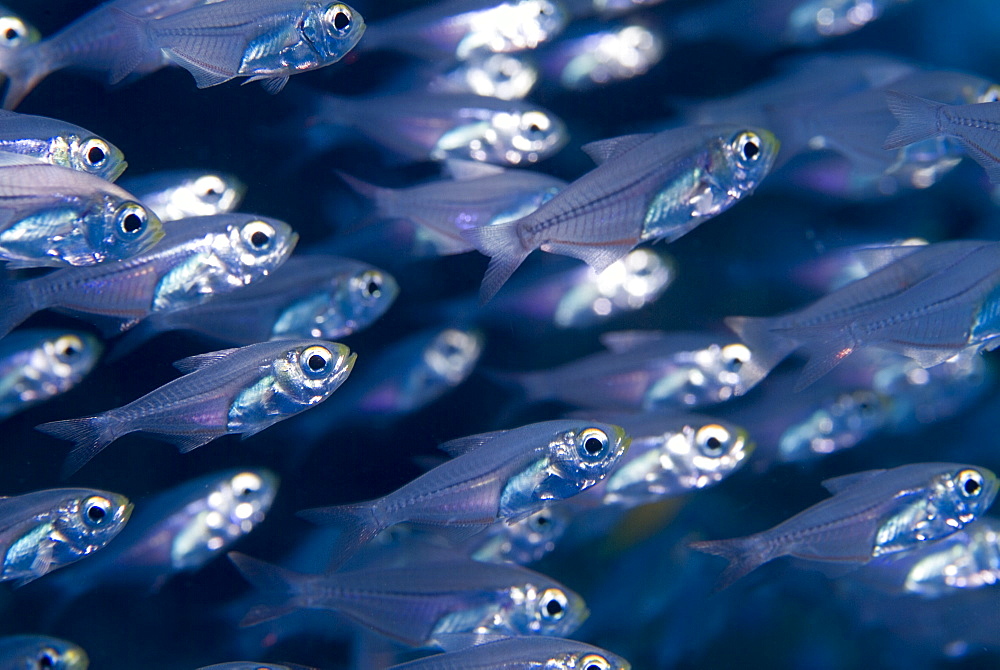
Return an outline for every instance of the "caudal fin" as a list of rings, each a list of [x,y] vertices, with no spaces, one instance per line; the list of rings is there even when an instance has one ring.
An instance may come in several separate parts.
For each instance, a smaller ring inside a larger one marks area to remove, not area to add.
[[[725,324],[741,338],[751,351],[750,359],[742,364],[739,370],[740,379],[735,388],[736,395],[743,395],[765,377],[773,368],[799,346],[797,341],[772,330],[773,320],[768,318],[736,316],[725,318]]]
[[[51,422],[35,426],[39,431],[58,438],[73,441],[76,445],[67,457],[62,470],[61,477],[66,478],[73,474],[119,436],[112,430],[113,426],[111,421],[104,415],[87,417]]]
[[[338,568],[362,546],[371,540],[386,527],[378,522],[374,514],[371,502],[309,509],[298,512],[298,516],[316,524],[337,526],[342,530],[338,546],[332,555],[328,570],[332,571]]]
[[[688,546],[698,551],[726,558],[730,563],[720,575],[715,587],[716,592],[723,590],[736,581],[775,557],[763,551],[758,536],[747,537],[724,540],[691,542]]]
[[[6,80],[6,85],[3,97],[3,109],[13,109],[51,72],[40,43],[26,45],[18,48],[0,49],[0,73]]]
[[[268,604],[260,604],[253,607],[240,622],[241,627],[253,626],[279,617],[298,609],[294,601],[295,596],[301,591],[298,583],[302,581],[303,575],[238,552],[229,552],[227,556],[245,579],[264,595],[282,603],[276,605]]]
[[[507,223],[475,227],[461,231],[462,236],[473,246],[491,259],[482,283],[480,293],[480,304],[485,304],[495,295],[532,251],[524,249],[518,231],[518,221],[512,221]]]
[[[886,91],[886,98],[889,109],[900,124],[887,136],[882,149],[890,150],[900,148],[907,145],[933,137],[940,133],[938,118],[939,111],[944,105],[940,103],[912,95],[895,91]]]

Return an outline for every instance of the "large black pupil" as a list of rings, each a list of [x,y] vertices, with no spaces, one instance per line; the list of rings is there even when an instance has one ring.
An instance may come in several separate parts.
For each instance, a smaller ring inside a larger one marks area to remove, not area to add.
[[[141,229],[142,225],[142,221],[141,217],[134,213],[130,213],[123,218],[122,225],[122,229],[127,233],[133,233]]]
[[[547,613],[551,616],[555,616],[562,612],[562,606],[557,600],[553,599],[546,604],[546,609]]]
[[[584,448],[589,454],[594,455],[600,453],[604,446],[602,441],[596,437],[591,437],[586,439],[584,444]]]
[[[105,510],[99,506],[94,505],[87,509],[87,515],[90,520],[94,522],[99,522],[105,518],[106,514]]]
[[[326,359],[321,356],[317,354],[313,354],[315,355],[310,356],[307,362],[310,369],[314,371],[320,371],[325,367],[326,363]]]
[[[721,441],[717,437],[711,436],[706,440],[706,444],[707,448],[713,451],[718,450],[722,445]]]
[[[967,494],[971,495],[975,494],[979,490],[980,486],[974,479],[968,479],[965,483],[964,488]]]
[[[346,14],[342,12],[338,12],[334,18],[334,26],[338,31],[342,31],[346,29],[350,24],[350,19]]]
[[[744,146],[743,152],[746,159],[751,160],[758,154],[759,150],[758,146],[752,142],[747,142]]]
[[[373,280],[370,280],[366,287],[367,294],[370,296],[376,295],[379,291],[380,285]]]
[[[269,239],[268,235],[261,231],[257,231],[251,234],[251,244],[256,247],[262,247],[268,243]]]
[[[55,667],[55,662],[51,654],[47,652],[40,656],[38,664],[40,668],[51,668]]]
[[[67,356],[71,357],[75,355],[77,353],[77,349],[71,345],[66,346],[66,347],[64,351],[64,355]]]
[[[106,156],[104,151],[97,146],[91,148],[88,152],[87,156],[90,163],[95,165],[100,163],[104,161]]]
[[[8,28],[5,33],[6,39],[12,41],[16,39],[19,36],[17,31],[12,28]]]

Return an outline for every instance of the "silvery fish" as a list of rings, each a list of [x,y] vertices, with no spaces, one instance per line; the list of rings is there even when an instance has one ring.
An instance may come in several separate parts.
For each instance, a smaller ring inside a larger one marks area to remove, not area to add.
[[[452,635],[542,635],[559,637],[572,634],[586,618],[588,611],[581,597],[557,582],[541,574],[516,565],[483,563],[458,557],[399,567],[370,566],[324,574],[301,574],[231,551],[230,558],[245,578],[280,604],[255,606],[240,624],[254,625],[299,609],[320,609],[340,612],[369,628],[406,644],[416,646],[434,645]]]
[[[425,89],[432,93],[449,94],[470,94],[507,100],[517,100],[526,98],[538,82],[539,74],[537,68],[528,58],[515,54],[477,52],[448,69],[436,68],[432,74],[424,75],[428,80]]]
[[[115,181],[127,167],[122,151],[104,139],[83,128],[60,120],[0,110],[0,152],[19,154],[38,159],[43,162],[88,173],[108,181]]]
[[[72,474],[119,437],[137,431],[153,434],[176,445],[183,454],[224,435],[237,433],[249,437],[328,398],[349,376],[356,358],[345,345],[317,340],[280,340],[202,354],[177,361],[175,365],[185,375],[128,404],[96,416],[45,423],[36,428],[47,434],[77,443],[65,462],[64,475]]]
[[[31,329],[14,333],[0,339],[0,420],[35,404],[70,390],[92,370],[101,354],[103,346],[98,339],[87,333],[65,330]]]
[[[0,670],[87,670],[90,661],[85,651],[77,645],[62,639],[39,635],[12,635],[0,638]]]
[[[567,639],[536,637],[511,637],[489,642],[392,666],[386,670],[451,670],[457,668],[464,670],[493,670],[500,668],[507,670],[532,670],[536,668],[559,670],[630,670],[631,666],[625,659],[597,647]]]
[[[601,341],[608,349],[548,370],[498,375],[499,381],[509,381],[523,388],[529,402],[555,400],[572,405],[600,410],[680,410],[717,403],[731,398],[744,377],[744,369],[751,357],[750,351],[741,342],[707,333],[667,333],[659,331],[623,331],[603,334]]]
[[[1000,243],[976,240],[958,240],[917,247],[889,247],[884,252],[899,256],[897,260],[793,313],[775,317],[728,317],[725,322],[751,349],[752,356],[745,364],[737,394],[743,394],[796,348],[805,347],[811,356],[795,388],[804,388],[826,373],[854,351],[870,347],[896,352],[912,358],[924,368],[937,365],[956,355],[971,356],[984,349],[990,350],[1000,344],[997,318],[997,286],[1000,279]]]
[[[566,186],[566,182],[543,173],[509,169],[475,162],[452,160],[447,163],[455,179],[434,181],[406,188],[394,189],[375,186],[343,173],[339,174],[354,191],[362,195],[374,204],[375,216],[381,219],[406,219],[419,226],[421,233],[443,256],[475,250],[461,235],[461,231],[474,227],[501,223],[518,219],[534,211]]]
[[[590,418],[608,419],[621,426],[632,439],[629,450],[616,467],[605,479],[573,499],[568,504],[582,507],[615,505],[620,508],[630,508],[715,485],[741,468],[754,451],[755,445],[745,429],[723,420],[691,414],[607,414],[598,412]]]
[[[132,503],[122,495],[91,489],[46,489],[13,497],[0,498],[0,550],[2,557],[0,568],[0,581],[16,580],[18,584],[24,584],[103,548],[123,530],[132,510]]]
[[[567,129],[561,119],[542,107],[520,100],[509,101],[480,96],[419,93],[346,98],[327,95],[319,98],[318,106],[307,121],[307,133],[320,147],[336,141],[329,126],[348,128],[398,156],[411,161],[462,159],[512,166],[535,163],[556,153],[568,140]]]
[[[109,584],[127,584],[157,592],[169,579],[180,573],[196,571],[230,547],[264,521],[277,492],[279,480],[274,473],[264,468],[246,468],[213,473],[190,480],[137,502],[138,512],[133,515],[127,528],[108,549],[49,580],[46,585],[57,591],[49,601],[66,604],[82,594]]]
[[[446,442],[439,447],[454,457],[393,492],[373,501],[307,510],[299,514],[315,522],[336,524],[345,528],[341,541],[345,555],[392,525],[406,521],[423,524],[451,526],[485,526],[501,520],[512,521],[522,518],[559,500],[568,498],[592,486],[609,474],[627,449],[630,439],[619,426],[580,420],[558,420],[531,424],[518,428],[475,435]]]
[[[565,10],[558,0],[442,0],[412,11],[400,13],[369,26],[361,48],[366,51],[389,50],[404,52],[430,60],[453,59],[464,60],[480,52],[506,53],[534,48],[561,32],[568,20]]]
[[[368,264],[336,256],[310,255],[291,257],[267,277],[238,290],[213,296],[206,302],[180,310],[153,313],[127,334],[114,349],[114,356],[120,356],[158,333],[171,330],[189,330],[233,345],[246,345],[266,340],[297,338],[337,339],[368,327],[385,313],[398,295],[398,286],[391,275]]]
[[[690,543],[692,548],[727,558],[731,562],[719,579],[718,588],[723,588],[770,560],[787,555],[811,560],[862,563],[887,554],[908,550],[947,536],[961,529],[988,509],[997,493],[998,482],[994,474],[985,468],[949,463],[917,463],[886,470],[871,470],[826,480],[823,485],[833,495],[766,531],[742,538]]]
[[[661,240],[673,241],[751,194],[770,169],[778,150],[778,141],[769,131],[735,126],[682,127],[655,134],[628,135],[591,143],[583,147],[599,166],[579,178],[530,215],[516,221],[465,230],[462,236],[491,259],[481,289],[481,302],[488,302],[534,249],[580,258],[600,272],[644,241]]]
[[[113,85],[131,74],[152,72],[169,63],[183,67],[193,75],[199,88],[216,85],[238,77],[262,81],[271,93],[281,90],[291,74],[323,67],[337,61],[355,46],[365,30],[361,15],[343,3],[324,4],[316,0],[229,0],[225,2],[190,0],[153,4],[142,0],[125,0],[100,6],[47,39],[0,55],[0,70],[10,79],[3,106],[12,109],[49,73],[71,66],[106,71]]]
[[[537,511],[512,523],[494,524],[472,538],[467,546],[471,550],[470,557],[478,561],[497,563],[506,562],[525,565],[538,561],[555,549],[557,542],[564,534],[575,516],[568,508],[562,505],[554,505]]]
[[[123,180],[122,184],[164,222],[174,221],[189,217],[214,215],[228,213],[236,209],[242,201],[246,185],[233,175],[219,172],[196,170],[168,170]]]
[[[938,136],[955,137],[966,152],[984,168],[993,183],[1000,183],[1000,164],[997,157],[1000,146],[998,139],[1000,124],[1000,102],[989,102],[961,105],[949,105],[891,89],[885,93],[889,108],[900,124],[887,136],[883,145],[884,149],[897,149],[913,143]]]
[[[91,174],[35,161],[22,155],[15,158],[22,164],[10,164],[7,159],[14,154],[0,156],[0,260],[8,261],[8,267],[85,266],[131,258],[153,247],[164,236],[159,218],[125,190]]]
[[[48,308],[58,308],[79,314],[96,315],[115,324],[107,329],[113,333],[126,330],[151,314],[186,308],[200,303],[217,294],[232,291],[265,277],[288,258],[299,237],[285,222],[247,214],[229,214],[212,217],[197,217],[171,223],[162,242],[154,249],[130,259],[86,268],[66,268],[37,278],[18,281],[0,277],[0,336],[36,312]]]

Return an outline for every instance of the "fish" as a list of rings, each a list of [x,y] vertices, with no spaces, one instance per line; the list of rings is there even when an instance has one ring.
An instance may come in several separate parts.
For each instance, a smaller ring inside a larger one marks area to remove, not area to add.
[[[210,217],[195,217],[171,223],[161,243],[149,251],[124,261],[108,262],[85,268],[65,268],[34,279],[16,280],[0,276],[0,337],[37,311],[49,308],[57,308],[99,319],[109,333],[118,333],[134,326],[150,314],[175,310],[199,304],[216,294],[232,291],[265,277],[288,258],[299,237],[285,222],[249,214],[229,214]]]
[[[75,446],[67,458],[63,472],[65,477],[75,472],[116,439],[131,432],[140,431],[152,434],[172,443],[184,454],[225,434],[241,434],[246,438],[325,400],[346,380],[354,366],[356,355],[345,345],[318,340],[280,340],[201,354],[177,361],[175,365],[184,375],[130,403],[95,416],[45,423],[35,428],[46,434],[74,442]]]
[[[6,418],[29,407],[66,392],[75,386],[95,367],[104,349],[101,341],[89,333],[67,330],[43,329],[28,329],[0,338],[0,419]]]
[[[84,266],[131,258],[154,247],[165,234],[157,216],[125,190],[89,173],[43,163],[26,156],[3,153],[0,157],[0,260],[6,261],[9,268]]]
[[[763,564],[781,556],[789,555],[809,560],[864,564],[878,557],[915,548],[960,530],[987,510],[995,498],[998,487],[996,476],[986,468],[952,463],[914,463],[890,469],[870,470],[826,480],[823,485],[833,495],[766,531],[745,537],[728,540],[692,542],[689,546],[696,550],[725,557],[731,562],[720,576],[717,589],[724,588]]]
[[[18,154],[38,159],[43,162],[80,171],[113,182],[123,173],[127,166],[123,152],[105,139],[81,127],[56,119],[0,110],[0,152]]]
[[[578,420],[558,420],[530,424],[517,428],[480,434],[449,441],[438,446],[454,457],[393,492],[373,501],[301,511],[300,516],[316,523],[337,525],[344,529],[341,550],[344,558],[388,527],[401,522],[448,526],[486,526],[498,521],[516,521],[557,501],[571,497],[592,486],[609,474],[627,450],[630,440],[622,428],[614,425]]]
[[[316,609],[337,611],[375,631],[411,646],[434,645],[454,635],[539,635],[561,637],[573,634],[589,613],[581,596],[539,573],[516,565],[483,563],[457,557],[397,567],[369,565],[362,568],[323,574],[302,574],[235,552],[229,552],[230,559],[247,581],[281,603],[276,605],[257,605],[247,615],[240,625],[254,625],[299,609]]]
[[[108,72],[108,82],[114,85],[133,73],[146,74],[171,63],[190,71],[199,89],[217,85],[241,76],[250,81],[260,80],[272,94],[281,90],[291,74],[327,66],[343,58],[357,43],[366,29],[362,15],[344,3],[323,4],[313,0],[278,0],[264,4],[258,0],[230,0],[222,3],[197,0],[151,3],[146,0],[125,0],[100,6],[45,40],[0,54],[0,71],[10,79],[2,106],[11,110],[49,73],[68,67],[80,67]]]
[[[417,9],[399,13],[370,25],[361,47],[363,51],[391,50],[405,53],[429,60],[449,59],[462,61],[481,53],[507,53],[532,49],[558,35],[570,20],[559,0],[440,0]]]
[[[277,664],[245,661],[241,662],[237,661],[210,665],[201,667],[197,670],[314,670],[316,669],[294,664]]]
[[[768,130],[719,125],[708,125],[617,137],[587,144],[583,148],[599,165],[575,181],[532,213],[516,221],[468,229],[461,234],[491,260],[479,293],[482,304],[490,300],[534,249],[579,258],[600,273],[642,242],[657,240],[674,241],[753,192],[772,167],[780,142]]]
[[[520,100],[526,98],[535,87],[539,80],[538,68],[529,59],[518,54],[477,52],[448,68],[436,67],[422,76],[427,79],[426,90],[433,93],[444,94],[469,94],[506,100]]]
[[[16,496],[0,498],[0,550],[3,554],[0,569],[0,581],[14,581],[21,586],[103,548],[123,530],[132,512],[133,505],[125,496],[94,489],[67,488],[41,490]]]
[[[900,124],[886,138],[882,146],[886,149],[897,149],[916,142],[939,136],[954,137],[970,156],[985,169],[992,183],[1000,183],[997,134],[1000,127],[1000,102],[987,102],[963,105],[949,105],[900,91],[888,90],[885,95],[890,110]]]
[[[957,240],[915,247],[886,247],[885,253],[899,255],[896,260],[797,311],[774,317],[727,317],[725,322],[751,350],[752,356],[745,364],[735,394],[742,395],[796,348],[805,347],[811,355],[794,390],[800,390],[815,382],[853,352],[871,347],[903,354],[927,369],[958,355],[968,357],[1000,345],[995,319],[1000,243],[980,240]]]
[[[9,635],[0,638],[0,670],[40,670],[44,669],[61,670],[86,670],[89,665],[89,659],[85,651],[77,645],[62,639],[40,635]]]
[[[466,548],[471,550],[468,556],[478,561],[497,563],[505,562],[526,565],[536,562],[555,550],[557,543],[566,532],[575,516],[565,505],[554,505],[537,511],[512,523],[494,524],[472,538]]]
[[[497,668],[513,670],[531,670],[535,668],[560,668],[586,670],[630,670],[631,666],[625,659],[597,647],[572,640],[540,637],[507,637],[456,651],[451,651],[392,666],[386,670],[449,670],[456,667],[465,670],[491,670]]]
[[[238,208],[246,191],[246,185],[233,175],[214,171],[181,169],[162,171],[123,180],[122,185],[135,195],[142,203],[155,212],[163,223],[196,216],[207,216],[228,213]]]

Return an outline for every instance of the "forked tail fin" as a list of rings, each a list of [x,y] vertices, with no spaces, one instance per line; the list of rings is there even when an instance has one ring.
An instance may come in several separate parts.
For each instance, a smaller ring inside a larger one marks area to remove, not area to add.
[[[253,626],[279,617],[299,609],[295,604],[295,596],[301,592],[300,584],[303,580],[303,575],[238,552],[233,551],[226,554],[245,579],[265,596],[276,601],[281,600],[280,604],[263,604],[255,605],[240,622],[241,627]]]
[[[6,83],[3,96],[3,109],[13,109],[52,71],[44,54],[43,43],[35,43],[16,48],[0,48],[0,76]]]
[[[751,351],[750,359],[742,364],[739,371],[740,380],[736,386],[736,395],[743,395],[760,381],[779,363],[800,345],[797,341],[772,330],[773,320],[769,318],[736,316],[725,318],[725,324],[741,338]]]
[[[937,135],[940,131],[938,127],[938,113],[943,104],[912,95],[895,91],[886,91],[886,98],[889,109],[900,124],[887,136],[882,149],[890,150],[899,148]]]
[[[461,233],[464,239],[481,252],[491,258],[482,283],[480,293],[480,304],[485,304],[495,295],[532,251],[524,249],[518,231],[518,220],[500,224],[481,226],[464,230]]]
[[[716,592],[723,590],[736,581],[762,565],[776,557],[763,551],[758,535],[746,537],[724,540],[691,542],[688,546],[698,551],[726,558],[730,562],[718,579],[715,588]]]
[[[338,548],[334,552],[327,570],[332,571],[337,569],[361,547],[372,539],[386,527],[378,522],[373,511],[373,502],[369,502],[309,509],[298,512],[298,516],[316,524],[338,526],[342,530]]]
[[[61,473],[63,478],[71,476],[119,436],[113,429],[113,423],[105,414],[96,416],[50,422],[35,427],[39,431],[58,438],[73,441],[76,445],[67,457]]]

